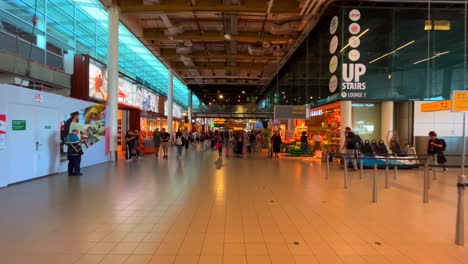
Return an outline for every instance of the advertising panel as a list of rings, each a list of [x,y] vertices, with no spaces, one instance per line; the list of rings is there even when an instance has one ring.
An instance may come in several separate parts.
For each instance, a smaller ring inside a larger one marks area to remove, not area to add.
[[[174,118],[178,118],[181,119],[182,117],[182,108],[178,105],[175,103],[173,103],[173,110],[172,108],[173,116]],[[169,112],[169,107],[168,100],[166,100],[165,103],[165,115],[167,116]]]
[[[89,66],[89,96],[92,98],[102,100],[107,100],[107,76],[106,71],[102,68],[96,65],[90,63]]]
[[[143,88],[143,86],[138,86],[138,91],[137,93],[139,98],[138,99],[140,103],[141,101],[141,109],[144,111],[154,112],[157,113],[159,109],[159,99],[157,95],[153,93],[148,90]]]

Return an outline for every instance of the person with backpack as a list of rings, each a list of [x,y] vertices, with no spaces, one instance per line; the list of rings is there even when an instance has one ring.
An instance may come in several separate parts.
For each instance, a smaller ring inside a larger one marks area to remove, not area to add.
[[[184,146],[183,141],[183,134],[180,130],[180,129],[176,132],[175,137],[175,144],[177,148],[177,155],[180,159],[182,156],[182,151]]]
[[[346,127],[345,130],[345,142],[341,149],[346,149],[345,153],[348,154],[347,158],[351,158],[352,163],[354,170],[358,170],[356,158],[357,157],[358,143],[362,140],[359,136],[354,133],[350,127]],[[347,166],[347,164],[344,165]]]
[[[427,154],[431,156],[432,156],[433,161],[437,161],[437,164],[440,165],[444,166],[447,161],[444,152],[445,151],[447,146],[445,140],[443,139],[437,138],[437,134],[433,131],[430,131],[428,135],[429,135],[429,137],[427,149]],[[443,167],[444,171],[448,171],[446,167]]]

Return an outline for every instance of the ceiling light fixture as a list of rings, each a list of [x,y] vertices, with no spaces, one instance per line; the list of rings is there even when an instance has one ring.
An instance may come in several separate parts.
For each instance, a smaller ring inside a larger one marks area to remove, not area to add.
[[[393,51],[385,54],[369,62],[369,64],[371,64],[390,55],[391,55],[404,48],[415,43],[417,41],[413,40],[399,47]]]
[[[449,51],[445,51],[445,52],[436,53],[434,56],[424,59],[417,61],[413,63],[414,65],[430,60],[437,58],[441,56],[449,53]]]
[[[219,96],[219,99],[223,99],[224,97],[221,93]]]
[[[224,34],[225,41],[226,40],[231,40],[232,36],[229,34],[228,33]]]
[[[245,94],[245,91],[243,89],[242,94]]]

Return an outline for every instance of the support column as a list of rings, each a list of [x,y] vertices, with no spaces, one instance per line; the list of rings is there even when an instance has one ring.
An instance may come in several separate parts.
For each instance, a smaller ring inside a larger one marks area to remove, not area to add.
[[[191,134],[193,128],[192,127],[192,116],[193,106],[193,102],[192,98],[193,94],[192,91],[189,91],[189,100],[188,105],[189,103],[188,110],[188,123],[189,121],[188,129]]]
[[[172,70],[169,70],[168,89],[168,94],[167,92],[168,98],[168,111],[167,115],[168,119],[168,132],[171,136],[172,139],[173,129],[173,74]]]
[[[289,131],[294,130],[293,125],[293,120],[292,119],[288,119],[288,123],[287,130]]]
[[[340,148],[344,145],[345,139],[344,132],[346,127],[350,127],[353,128],[352,125],[352,105],[351,101],[341,101],[341,119],[340,138]]]
[[[107,114],[106,131],[109,135],[109,152],[112,160],[117,160],[117,150],[118,128],[118,54],[119,17],[120,13],[119,8],[113,6],[108,9],[109,18],[108,21],[108,70],[107,93]]]
[[[393,132],[394,122],[394,102],[392,101],[384,101],[386,102],[382,102],[381,107],[381,138],[386,144],[387,140],[387,136],[389,132]]]

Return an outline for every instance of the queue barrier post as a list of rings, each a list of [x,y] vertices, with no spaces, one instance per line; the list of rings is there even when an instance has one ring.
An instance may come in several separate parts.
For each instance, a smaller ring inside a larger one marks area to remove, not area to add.
[[[377,172],[378,168],[377,167],[377,163],[375,159],[374,162],[374,167],[373,180],[373,184],[372,199],[372,203],[376,203],[377,201]]]
[[[327,152],[326,157],[326,180],[330,179],[329,178],[330,170],[330,152]]]
[[[394,180],[397,180],[398,169],[397,168],[397,156],[398,155],[394,154],[394,160],[393,164],[394,168]]]
[[[428,203],[428,199],[429,197],[428,193],[429,185],[429,179],[428,181],[429,175],[429,166],[428,162],[429,160],[427,159],[425,164],[424,167],[424,176],[423,193],[423,203]]]
[[[434,167],[433,170],[433,180],[437,180],[437,167]],[[438,165],[437,158],[437,157],[434,153],[433,158],[433,160],[435,165]]]
[[[465,175],[460,175],[458,178],[458,185],[457,183],[458,191],[457,209],[456,224],[456,234],[455,243],[458,245],[463,246],[464,244],[464,191],[467,184],[465,182]]]
[[[386,164],[385,171],[386,169],[385,178],[385,188],[388,189],[389,189],[389,158],[387,155],[386,160]]]
[[[363,179],[364,170],[363,167],[363,162],[364,160],[362,155],[361,154],[360,165],[360,179]]]
[[[343,157],[344,163],[344,188],[347,189],[348,189],[348,166],[346,156]]]

